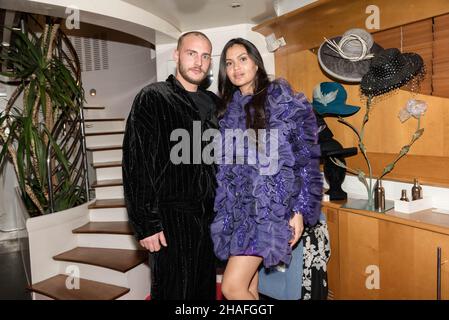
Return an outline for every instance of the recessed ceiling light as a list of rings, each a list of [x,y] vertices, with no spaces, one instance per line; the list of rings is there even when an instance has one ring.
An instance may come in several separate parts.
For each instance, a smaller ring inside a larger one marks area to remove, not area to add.
[[[232,8],[237,8],[241,7],[241,3],[237,2],[232,2],[231,5]]]

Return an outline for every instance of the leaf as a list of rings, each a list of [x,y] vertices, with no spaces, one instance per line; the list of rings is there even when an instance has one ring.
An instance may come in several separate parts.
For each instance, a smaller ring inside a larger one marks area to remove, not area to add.
[[[359,181],[360,181],[364,184],[367,189],[370,189],[368,188],[368,184],[367,182],[365,173],[359,169],[357,169],[358,174],[357,176]]]
[[[37,128],[36,130],[36,127],[33,131],[32,138],[34,142],[36,154],[36,159],[38,166],[39,173],[39,177],[38,178],[42,187],[46,184],[47,173],[46,166],[46,152],[44,143],[43,138]]]
[[[49,139],[49,143],[53,144],[52,145],[53,150],[54,150],[56,155],[56,159],[62,164],[64,169],[67,174],[71,171],[69,169],[69,165],[68,161],[62,152],[59,146],[52,136],[51,134],[46,127],[44,129]]]
[[[422,129],[417,130],[414,134],[412,139],[415,140],[419,139],[423,134],[424,132],[424,128],[420,128]]]
[[[395,163],[391,163],[389,164],[385,167],[383,171],[382,176],[392,171],[395,165],[393,164]]]
[[[7,150],[8,146],[8,144],[10,139],[8,136],[8,138],[3,144],[2,148],[0,152],[0,167],[1,167],[5,156],[8,149]]]
[[[345,169],[347,169],[347,167],[340,159],[333,157],[332,158],[331,156],[332,162],[333,160],[336,165]]]
[[[358,176],[359,180],[365,180],[366,178],[365,173],[363,171],[359,170],[358,171]]]
[[[407,145],[403,147],[400,152],[400,156],[402,156],[408,153],[410,149],[410,147],[411,146]]]

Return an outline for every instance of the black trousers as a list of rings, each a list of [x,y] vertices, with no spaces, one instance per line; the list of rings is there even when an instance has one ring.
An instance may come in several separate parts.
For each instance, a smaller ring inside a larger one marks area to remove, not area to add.
[[[152,281],[151,298],[155,300],[215,300],[216,294],[216,280],[215,257],[210,232],[211,214],[206,214],[204,208],[199,210],[188,210],[178,207],[162,208],[161,213],[165,235],[168,246],[150,255],[150,263],[152,275]]]

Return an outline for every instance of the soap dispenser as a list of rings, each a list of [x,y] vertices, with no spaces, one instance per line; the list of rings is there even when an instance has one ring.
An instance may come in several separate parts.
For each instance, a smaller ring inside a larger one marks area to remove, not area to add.
[[[414,184],[411,191],[412,195],[412,200],[415,200],[422,199],[422,188],[419,183],[417,179],[415,177],[414,182]]]

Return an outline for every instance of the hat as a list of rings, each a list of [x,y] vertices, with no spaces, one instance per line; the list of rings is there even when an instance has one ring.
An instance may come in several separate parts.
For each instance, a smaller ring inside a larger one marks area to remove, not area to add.
[[[335,82],[322,82],[314,88],[313,95],[313,100],[312,104],[315,111],[322,116],[327,115],[336,115],[344,117],[352,115],[359,111],[360,107],[346,104],[347,93],[343,86],[339,83]]]
[[[368,96],[378,96],[399,88],[406,84],[411,80],[416,77],[422,78],[425,72],[423,60],[420,55],[413,53],[402,53],[396,48],[391,48],[385,50],[381,53],[372,59],[371,65],[368,72],[363,76],[360,87],[363,95]]]
[[[342,36],[338,36],[330,39],[326,39],[321,45],[318,51],[318,60],[321,67],[324,71],[332,77],[347,82],[360,82],[363,76],[369,69],[371,58],[381,52],[383,48],[375,43],[370,33],[363,29],[356,29],[347,30]]]

